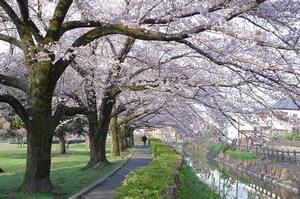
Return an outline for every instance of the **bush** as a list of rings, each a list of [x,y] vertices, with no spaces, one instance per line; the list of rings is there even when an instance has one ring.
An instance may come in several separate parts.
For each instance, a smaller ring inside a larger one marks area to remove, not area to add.
[[[285,133],[284,137],[286,140],[295,141],[300,141],[300,134],[293,132],[289,132]]]
[[[154,158],[149,165],[136,170],[132,171],[124,181],[121,187],[117,189],[114,198],[117,199],[141,199],[139,198],[148,199],[155,199],[168,198],[165,196],[163,196],[163,188],[168,185],[174,184],[171,178],[171,174],[178,173],[174,167],[180,156],[174,152],[171,148],[159,141],[155,140],[149,140],[150,149],[153,154]]]
[[[211,190],[206,184],[200,181],[192,169],[192,168],[185,164],[184,163],[183,171],[180,176],[180,181],[179,198],[182,199],[192,198],[203,199],[217,199],[221,197],[216,193]]]
[[[232,150],[232,146],[228,144],[209,144],[207,148],[210,152],[218,153],[223,152],[223,153],[227,151],[228,150]]]
[[[227,150],[225,153],[230,156],[233,157],[234,157],[245,159],[256,159],[256,155],[246,152],[236,151],[231,150]]]
[[[226,154],[232,157],[236,157],[244,159],[256,159],[256,156],[253,154],[246,152],[237,151],[233,150],[231,145],[227,144],[212,144],[208,145],[207,149],[212,152],[219,154],[221,152]]]

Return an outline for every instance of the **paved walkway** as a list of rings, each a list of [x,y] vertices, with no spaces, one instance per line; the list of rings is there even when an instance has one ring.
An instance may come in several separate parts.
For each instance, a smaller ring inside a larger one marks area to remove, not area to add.
[[[140,145],[139,146],[138,144],[134,150],[132,158],[120,169],[110,177],[104,182],[93,189],[89,192],[80,197],[82,199],[109,199],[113,198],[113,195],[116,188],[118,188],[125,177],[130,171],[135,169],[139,167],[147,165],[150,161],[152,157],[150,153],[148,152],[148,148]]]

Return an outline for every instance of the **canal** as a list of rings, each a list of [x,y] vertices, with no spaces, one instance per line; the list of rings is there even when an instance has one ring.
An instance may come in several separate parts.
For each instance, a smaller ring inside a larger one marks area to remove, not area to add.
[[[234,169],[227,165],[219,161],[218,162],[214,161],[212,156],[208,152],[205,144],[201,144],[200,147],[198,142],[195,146],[195,144],[185,147],[185,152],[186,162],[193,168],[199,179],[205,183],[213,190],[217,193],[219,193],[222,199],[280,199],[300,199],[300,193],[290,190],[274,184],[273,183],[263,179],[259,179],[254,175],[250,175],[236,169]]]

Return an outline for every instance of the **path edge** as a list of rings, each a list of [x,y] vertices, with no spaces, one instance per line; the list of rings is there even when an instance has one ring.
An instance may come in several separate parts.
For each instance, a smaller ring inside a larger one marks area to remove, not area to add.
[[[128,163],[128,161],[132,158],[132,154],[134,153],[131,153],[130,157],[120,165],[113,170],[109,173],[104,176],[100,179],[88,186],[84,188],[80,191],[69,197],[66,199],[77,199],[81,197],[79,196],[81,196],[94,188],[99,185],[106,181],[107,179],[120,169],[126,164]]]

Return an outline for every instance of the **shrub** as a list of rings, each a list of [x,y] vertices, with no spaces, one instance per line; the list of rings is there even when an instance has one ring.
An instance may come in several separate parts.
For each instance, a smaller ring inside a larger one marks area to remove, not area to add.
[[[223,153],[227,151],[228,150],[232,150],[232,146],[228,144],[212,144],[208,145],[207,149],[212,152],[217,153],[223,152]]]
[[[300,139],[300,134],[293,132],[288,132],[284,134],[284,138],[287,140],[294,141],[299,141]]]
[[[226,154],[232,157],[236,157],[244,159],[256,159],[256,156],[253,154],[246,152],[237,151],[233,150],[231,145],[227,144],[211,144],[209,145],[208,145],[207,149],[212,152],[216,153],[220,153],[221,152]]]
[[[192,168],[185,164],[184,163],[183,171],[180,176],[180,181],[179,198],[182,199],[192,198],[203,199],[217,199],[221,197],[216,193],[211,190],[206,184],[200,181],[192,169]]]
[[[136,170],[132,171],[124,181],[121,187],[117,189],[114,198],[117,199],[141,199],[139,198],[148,199],[155,199],[168,198],[163,195],[163,188],[168,185],[174,184],[171,178],[171,174],[178,173],[174,167],[180,156],[174,152],[171,148],[159,141],[155,140],[149,140],[150,149],[153,154],[154,158],[149,165]]]
[[[245,159],[256,159],[256,155],[246,152],[236,151],[231,150],[227,150],[225,153],[230,156],[233,157],[234,157]]]

